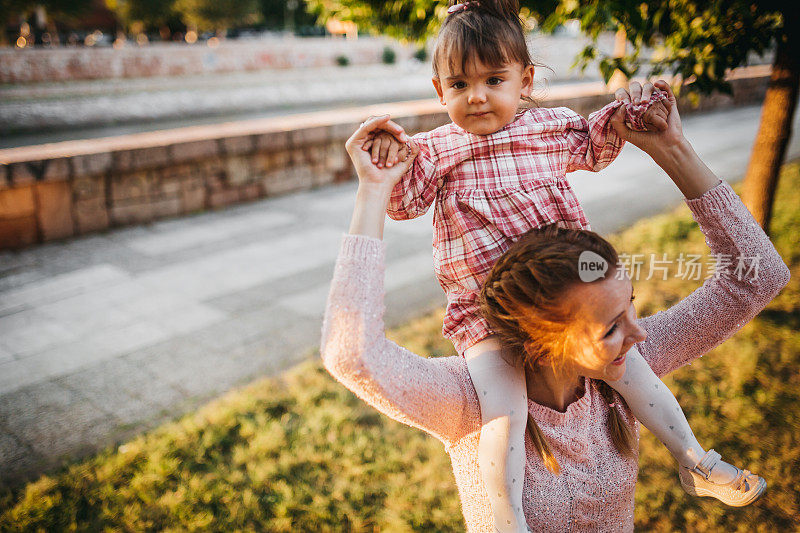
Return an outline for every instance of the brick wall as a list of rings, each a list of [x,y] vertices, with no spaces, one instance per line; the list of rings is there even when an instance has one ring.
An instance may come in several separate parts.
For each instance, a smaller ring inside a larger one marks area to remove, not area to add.
[[[430,130],[450,120],[437,100],[416,101],[205,126],[192,127],[123,136],[0,150],[0,249],[17,248],[37,243],[173,217],[355,178],[343,144],[365,117],[389,112],[409,132]],[[701,100],[695,111],[761,102],[769,79],[769,68],[759,67],[740,72],[733,78],[734,96],[717,95]],[[599,83],[553,88],[541,106],[567,106],[586,116],[612,100]],[[682,115],[693,111],[688,102],[680,102]]]
[[[365,64],[380,63],[384,46],[390,46],[396,51],[398,60],[409,58],[414,50],[411,46],[403,46],[395,41],[378,37],[367,37],[352,41],[332,38],[269,38],[254,40],[224,40],[213,48],[204,43],[155,43],[140,47],[131,43],[118,50],[110,47],[76,47],[16,49],[12,47],[0,47],[0,83],[46,82],[89,79],[132,78],[159,76],[175,76],[284,68],[334,66],[337,56],[346,55],[352,64]]]

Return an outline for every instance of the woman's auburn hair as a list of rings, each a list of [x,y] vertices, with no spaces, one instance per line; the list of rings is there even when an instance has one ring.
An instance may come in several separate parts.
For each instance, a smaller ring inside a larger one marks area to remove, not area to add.
[[[573,286],[581,281],[579,273],[579,256],[586,251],[592,251],[613,266],[617,264],[618,256],[613,246],[598,234],[589,230],[564,228],[554,223],[528,231],[512,244],[497,261],[486,278],[479,296],[480,312],[491,328],[514,354],[519,354],[521,364],[535,371],[540,364],[550,364],[556,373],[562,372],[569,362],[570,354],[575,353],[582,330],[565,304],[564,297]],[[622,417],[618,408],[613,406],[607,422],[614,446],[622,455],[633,456],[635,448],[633,433]],[[529,414],[527,427],[535,447],[547,468],[557,474],[561,472],[558,463],[536,421]],[[619,405],[624,401],[619,394],[603,381],[595,381],[603,398],[611,405]]]
[[[497,67],[510,63],[518,63],[525,67],[533,64],[526,42],[522,22],[519,16],[519,0],[484,0],[465,2],[450,0],[449,7],[461,3],[467,4],[466,8],[447,15],[439,31],[432,55],[433,75],[439,79],[439,66],[446,62],[452,72],[456,71],[456,67],[460,66],[461,72],[465,72],[469,61],[477,58],[484,64]]]

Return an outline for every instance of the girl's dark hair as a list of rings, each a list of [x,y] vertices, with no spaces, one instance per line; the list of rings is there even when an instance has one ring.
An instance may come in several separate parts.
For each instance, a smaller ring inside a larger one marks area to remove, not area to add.
[[[529,53],[519,13],[519,0],[480,0],[465,2],[466,7],[453,13],[448,14],[440,29],[433,53],[433,75],[439,79],[439,65],[446,61],[451,72],[456,71],[459,58],[462,73],[466,71],[468,62],[477,57],[482,63],[495,67],[514,62],[519,63],[524,67],[534,64]],[[449,0],[449,7],[461,3],[455,0]]]
[[[534,369],[545,358],[557,373],[564,369],[570,356],[579,348],[578,342],[582,333],[575,319],[565,305],[563,296],[575,285],[582,282],[579,273],[579,257],[583,251],[591,251],[599,255],[610,265],[616,265],[619,257],[613,246],[598,234],[588,230],[563,228],[553,224],[530,230],[511,245],[495,264],[485,280],[478,300],[482,315],[504,344],[521,357],[524,366]],[[634,436],[617,408],[612,408],[608,423],[613,443],[618,451],[624,455],[632,456],[634,452]],[[548,469],[555,473],[559,472],[559,466],[536,422],[529,415],[528,430],[534,444]],[[606,382],[596,381],[600,392],[609,404],[620,404],[624,401]],[[606,275],[612,273],[612,266]]]

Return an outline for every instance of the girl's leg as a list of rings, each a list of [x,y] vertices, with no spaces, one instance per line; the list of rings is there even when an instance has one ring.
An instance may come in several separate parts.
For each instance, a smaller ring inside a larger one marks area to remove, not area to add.
[[[481,409],[482,423],[478,453],[479,466],[488,493],[497,531],[528,531],[522,507],[522,492],[525,456],[524,447],[524,433],[527,423],[527,398],[524,371],[522,367],[514,367],[503,358],[503,348],[494,334],[464,351],[469,372],[479,399]]]
[[[635,346],[626,355],[626,372],[621,380],[607,383],[623,396],[634,415],[646,427],[663,443],[679,464],[690,469],[696,465],[706,452],[697,441],[681,407],[669,389],[655,374]],[[737,474],[735,467],[720,461],[711,473],[710,481],[717,483],[726,483],[732,480]]]

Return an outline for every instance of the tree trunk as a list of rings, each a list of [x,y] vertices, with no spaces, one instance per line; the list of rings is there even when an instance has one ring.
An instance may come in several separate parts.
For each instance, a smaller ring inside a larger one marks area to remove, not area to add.
[[[759,224],[768,234],[772,211],[772,207],[780,170],[791,134],[793,118],[797,102],[800,83],[800,57],[797,52],[800,47],[800,32],[789,26],[792,16],[785,19],[786,34],[779,40],[770,81],[764,100],[761,119],[744,182],[743,201]]]

